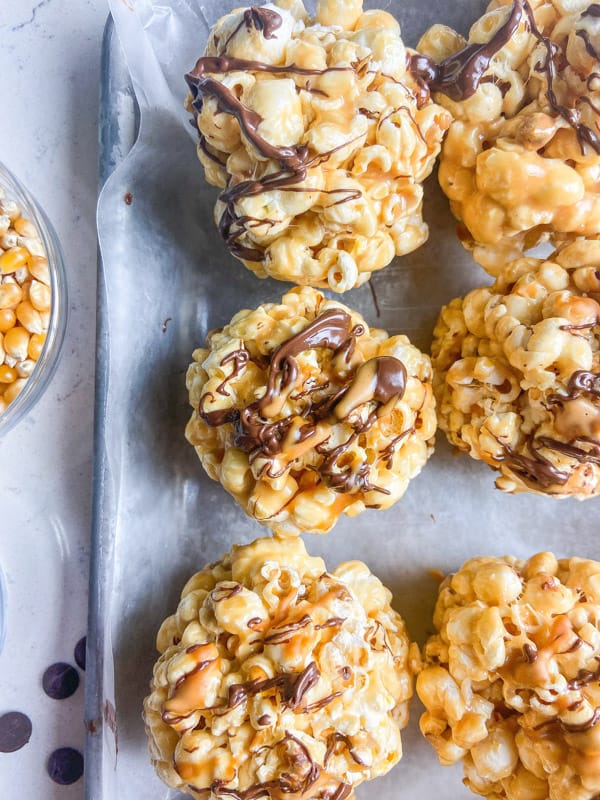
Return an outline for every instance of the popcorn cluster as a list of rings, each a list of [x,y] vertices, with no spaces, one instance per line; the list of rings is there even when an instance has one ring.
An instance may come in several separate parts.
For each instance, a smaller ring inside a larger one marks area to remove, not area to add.
[[[561,497],[570,495],[582,499],[600,494],[600,305],[600,241],[579,240],[556,251],[548,260],[521,258],[509,264],[492,286],[475,290],[444,307],[435,330],[432,348],[440,426],[453,444],[501,472],[495,485],[507,492],[527,491]]]
[[[300,539],[284,541],[272,537],[234,548],[229,555],[193,576],[184,588],[178,610],[162,624],[156,641],[160,654],[144,709],[152,760],[162,780],[200,800],[220,797],[234,800],[259,797],[338,800],[354,797],[354,788],[362,782],[387,773],[402,755],[400,731],[407,723],[407,703],[412,694],[412,673],[419,663],[418,649],[410,644],[401,617],[390,607],[390,593],[362,562],[346,562],[329,574],[322,559],[309,557]]]
[[[414,77],[397,21],[387,12],[362,10],[362,0],[319,0],[315,19],[309,20],[301,1],[237,10],[222,18],[212,31],[205,55],[186,77],[191,91],[186,104],[195,117],[199,133],[198,154],[208,181],[223,190],[215,207],[215,218],[224,239],[233,254],[257,275],[344,292],[367,281],[372,272],[388,265],[394,256],[412,252],[427,240],[428,230],[422,218],[422,181],[430,174],[451,117],[446,110],[431,101],[428,89]]]
[[[600,111],[600,7],[583,0],[492,0],[485,15],[472,26],[467,42],[471,47],[488,40],[511,13],[515,18],[515,31],[489,63],[475,92],[467,96],[436,94],[436,98],[455,118],[445,141],[440,161],[439,182],[450,200],[454,215],[463,222],[458,234],[480,264],[495,277],[505,263],[548,237],[556,244],[575,236],[591,236],[600,233],[600,195],[597,176],[600,168],[600,135],[597,129]],[[422,38],[417,48],[438,61],[464,48],[467,43],[460,35],[444,25],[435,25]]]
[[[419,724],[423,733],[435,749],[442,764],[449,765],[463,760],[466,784],[478,795],[509,800],[593,800],[600,791],[600,764],[598,759],[600,728],[600,563],[575,557],[558,561],[551,553],[539,553],[525,562],[511,557],[471,559],[442,583],[433,619],[437,632],[425,646],[425,668],[417,678],[417,692],[426,709]]]
[[[24,388],[34,369],[43,349],[50,320],[52,294],[48,260],[37,230],[29,220],[23,217],[17,203],[4,196],[4,191],[0,186],[0,415]]]
[[[387,509],[403,495],[411,478],[418,474],[432,453],[436,424],[430,360],[403,336],[388,337],[384,330],[370,329],[360,315],[337,302],[328,301],[319,291],[307,287],[286,293],[279,304],[265,304],[254,310],[240,311],[226,327],[209,335],[206,349],[197,349],[186,380],[193,412],[185,433],[207,472],[233,495],[249,515],[281,535],[329,531],[342,512],[352,517],[368,507]]]

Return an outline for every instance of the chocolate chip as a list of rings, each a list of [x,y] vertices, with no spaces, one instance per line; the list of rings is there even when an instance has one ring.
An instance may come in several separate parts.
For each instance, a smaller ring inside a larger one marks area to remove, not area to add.
[[[23,747],[29,742],[32,732],[32,723],[28,716],[20,712],[8,712],[0,717],[0,752],[7,753],[15,752]]]
[[[54,699],[64,699],[69,697],[77,690],[79,683],[79,676],[75,668],[68,664],[60,662],[52,665],[45,671],[42,682],[45,693],[50,697]]]
[[[83,775],[84,767],[84,762],[82,754],[76,749],[68,747],[56,749],[50,756],[47,763],[47,771],[50,778],[56,783],[62,785],[68,785],[77,781]]]
[[[86,638],[84,635],[77,643],[75,647],[74,654],[74,658],[76,663],[82,670],[86,670]]]

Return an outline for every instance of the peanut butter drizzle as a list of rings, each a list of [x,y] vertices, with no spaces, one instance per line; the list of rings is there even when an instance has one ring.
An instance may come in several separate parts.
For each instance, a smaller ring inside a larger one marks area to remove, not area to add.
[[[241,21],[227,39],[222,48],[222,53],[226,52],[228,46],[233,39],[244,25],[249,32],[253,27],[258,31],[262,32],[263,37],[268,40],[276,37],[276,32],[282,25],[282,18],[276,11],[265,8],[253,6],[243,12]]]
[[[330,380],[322,385],[323,391],[330,388],[334,391],[314,403],[311,396],[313,390],[302,392],[296,397],[309,397],[305,411],[271,422],[268,418],[281,412],[286,401],[296,387],[299,371],[296,357],[307,350],[323,348],[333,351],[332,363],[339,369],[345,364],[349,369],[354,360],[356,340],[366,330],[361,324],[353,327],[350,315],[338,307],[324,312],[305,328],[278,347],[271,357],[268,369],[266,392],[261,399],[240,410],[234,407],[212,411],[205,411],[206,399],[215,397],[207,392],[199,402],[199,415],[211,428],[234,422],[234,445],[250,454],[253,460],[260,455],[268,460],[262,474],[274,479],[284,474],[292,461],[312,449],[324,457],[318,470],[323,480],[333,489],[345,492],[372,491],[389,492],[370,483],[371,464],[347,465],[340,469],[338,461],[377,420],[391,413],[406,391],[407,375],[404,363],[392,356],[381,356],[369,360],[356,369],[345,386],[332,386]],[[333,421],[346,421],[357,408],[369,402],[378,404],[366,420],[353,423],[354,432],[347,441],[330,450],[325,447],[332,429],[326,419],[331,416]],[[250,357],[244,348],[229,354],[221,363],[234,362],[234,371],[216,391],[226,392],[224,386],[244,369]],[[380,455],[389,469],[393,459],[394,449],[413,428],[398,436]]]
[[[194,668],[179,679],[170,698],[164,703],[162,717],[164,722],[171,725],[176,724],[195,711],[204,708],[206,704],[206,695],[211,678],[220,671],[220,660],[218,650],[214,642],[188,649],[187,654],[193,655],[195,663]]]

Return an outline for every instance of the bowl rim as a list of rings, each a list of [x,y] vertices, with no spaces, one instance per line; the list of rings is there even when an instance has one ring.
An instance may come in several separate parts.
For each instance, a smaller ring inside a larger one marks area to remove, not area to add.
[[[0,415],[0,436],[11,429],[26,416],[46,390],[56,370],[65,335],[68,315],[68,295],[63,252],[55,230],[45,211],[36,199],[10,169],[0,160],[0,188],[4,189],[6,199],[16,201],[24,214],[34,225],[42,242],[48,261],[52,293],[50,319],[43,348],[32,373],[20,394],[14,399]]]

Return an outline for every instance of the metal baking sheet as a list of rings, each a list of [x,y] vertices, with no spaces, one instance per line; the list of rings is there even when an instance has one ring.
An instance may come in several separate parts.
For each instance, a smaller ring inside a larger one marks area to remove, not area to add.
[[[160,106],[144,110],[141,121],[120,46],[109,21],[105,38],[101,100],[101,187],[98,222],[102,257],[99,264],[95,498],[88,648],[86,796],[91,800],[158,800],[174,797],[154,775],[148,759],[141,709],[155,659],[154,636],[163,618],[173,611],[187,576],[237,543],[248,541],[267,532],[248,520],[221,487],[206,477],[182,433],[189,414],[184,379],[191,353],[210,329],[227,322],[238,309],[277,299],[287,286],[257,279],[227,254],[211,220],[215,191],[204,183],[192,140],[179,121]],[[502,494],[494,489],[492,471],[464,456],[456,457],[440,434],[435,456],[398,504],[387,513],[367,512],[355,520],[342,520],[328,536],[304,536],[308,548],[332,566],[350,558],[363,559],[389,587],[414,639],[422,643],[431,631],[431,616],[437,586],[426,570],[452,571],[469,556],[511,553],[524,558],[541,549],[600,558],[592,505]],[[362,312],[370,324],[408,334],[417,345],[427,348],[440,305],[488,279],[469,259],[455,237],[455,223],[433,178],[426,187],[425,215],[433,232],[427,245],[375,275],[373,283],[380,310],[379,316],[368,286],[346,294],[342,300]],[[465,800],[472,795],[461,785],[461,768],[443,769],[418,731],[419,703],[414,699],[409,729],[403,734],[405,757],[386,777],[357,789],[358,800],[423,800]],[[447,7],[445,2],[406,1],[401,7],[404,36],[413,45],[427,25],[442,20],[466,30],[465,20],[474,20],[485,4],[468,0]],[[227,4],[208,3],[213,16]]]

